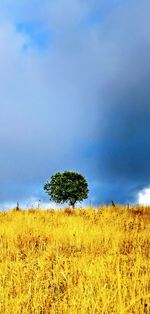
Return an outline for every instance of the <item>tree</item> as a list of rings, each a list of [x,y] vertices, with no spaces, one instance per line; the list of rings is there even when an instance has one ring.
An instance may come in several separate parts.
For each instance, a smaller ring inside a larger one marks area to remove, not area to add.
[[[80,174],[76,172],[64,171],[66,172],[61,173],[59,172],[52,176],[50,180],[44,185],[44,189],[49,196],[50,196],[50,200],[54,201],[57,203],[61,203],[68,202],[70,206],[74,207],[76,202],[78,201],[82,201],[88,197],[88,185],[86,179]]]

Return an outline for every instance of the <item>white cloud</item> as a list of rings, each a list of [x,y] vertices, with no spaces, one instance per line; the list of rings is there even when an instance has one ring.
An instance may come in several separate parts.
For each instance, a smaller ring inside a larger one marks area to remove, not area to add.
[[[139,192],[138,197],[138,203],[141,205],[150,205],[150,187],[146,188]]]
[[[35,198],[31,197],[25,201],[20,202],[18,207],[24,210],[31,209],[31,208],[36,209],[45,209],[43,210],[52,209],[58,209],[64,207],[63,205],[60,205],[50,201],[48,202],[42,202],[38,200]],[[10,210],[16,208],[17,204],[18,203],[12,202],[5,202],[0,204],[0,210]]]

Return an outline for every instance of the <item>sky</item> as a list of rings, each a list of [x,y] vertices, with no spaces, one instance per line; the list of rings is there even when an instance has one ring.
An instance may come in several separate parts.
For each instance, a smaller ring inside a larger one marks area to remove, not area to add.
[[[50,200],[43,190],[43,185],[54,173],[67,170],[80,172],[85,176],[89,184],[90,193],[87,202],[94,205],[109,203],[113,200],[117,203],[150,203],[150,96],[150,64],[149,60],[150,50],[150,2],[146,0],[98,0],[29,0],[1,0],[0,21],[0,165],[0,208],[10,207],[18,201],[22,205],[31,206],[40,200],[44,206],[48,206]]]

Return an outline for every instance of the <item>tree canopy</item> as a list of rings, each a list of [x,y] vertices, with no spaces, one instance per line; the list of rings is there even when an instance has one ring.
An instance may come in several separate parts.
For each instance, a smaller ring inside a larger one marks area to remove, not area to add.
[[[78,201],[82,201],[88,197],[88,192],[89,192],[88,188],[88,184],[84,176],[76,172],[66,171],[62,173],[59,172],[52,176],[50,180],[44,185],[44,189],[49,196],[50,196],[50,200],[54,201],[57,203],[63,203],[68,202],[70,206],[74,207],[76,202]]]

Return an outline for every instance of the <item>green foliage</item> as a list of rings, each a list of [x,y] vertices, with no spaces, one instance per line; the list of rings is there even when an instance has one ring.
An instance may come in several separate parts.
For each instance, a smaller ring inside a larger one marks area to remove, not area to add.
[[[82,201],[88,197],[88,191],[89,193],[87,181],[85,179],[82,175],[76,172],[64,171],[66,172],[61,173],[57,173],[51,177],[50,181],[48,182],[44,185],[44,189],[48,194],[50,196],[50,200],[54,201],[57,203],[61,203],[68,202],[73,208],[77,201]]]

